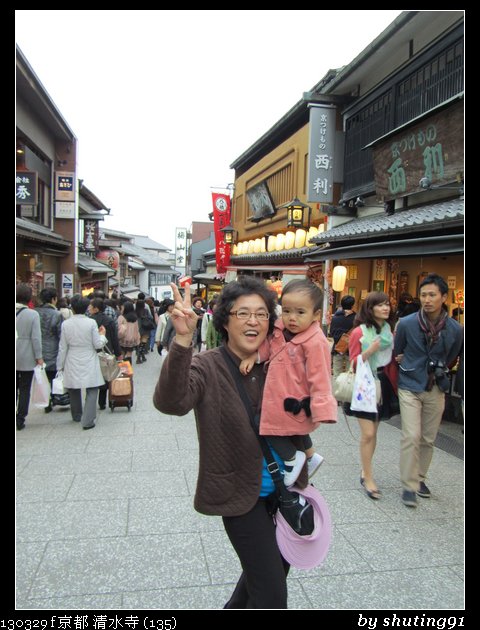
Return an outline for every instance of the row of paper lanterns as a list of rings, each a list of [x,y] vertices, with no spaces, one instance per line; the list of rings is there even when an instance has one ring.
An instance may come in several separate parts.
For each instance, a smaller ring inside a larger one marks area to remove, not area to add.
[[[256,253],[261,253],[286,250],[290,249],[315,246],[315,244],[309,242],[311,238],[324,231],[324,226],[322,223],[319,228],[312,226],[307,230],[300,228],[295,231],[288,231],[284,234],[270,235],[267,242],[266,237],[258,238],[240,242],[234,245],[232,255],[240,255]]]

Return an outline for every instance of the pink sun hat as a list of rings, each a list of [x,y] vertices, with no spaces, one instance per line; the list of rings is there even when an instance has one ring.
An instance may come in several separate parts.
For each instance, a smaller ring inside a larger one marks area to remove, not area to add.
[[[301,569],[310,569],[320,565],[327,555],[330,546],[332,535],[332,528],[330,512],[324,499],[318,490],[309,484],[306,488],[301,489],[296,486],[289,489],[294,491],[305,497],[313,507],[314,513],[314,529],[310,535],[300,535],[293,530],[278,510],[275,515],[276,521],[276,537],[278,546],[283,557],[291,566]]]

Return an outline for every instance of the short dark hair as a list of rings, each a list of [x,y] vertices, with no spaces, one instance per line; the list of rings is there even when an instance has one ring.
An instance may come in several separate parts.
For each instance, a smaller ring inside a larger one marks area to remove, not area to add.
[[[43,304],[51,303],[53,299],[57,298],[58,296],[57,290],[53,287],[47,287],[41,290],[39,295],[40,299]]]
[[[100,312],[104,312],[105,308],[105,303],[103,299],[99,297],[94,298],[90,300],[90,305],[95,308]]]
[[[193,296],[191,301],[192,305],[199,301],[201,302],[201,307],[199,308],[203,308],[205,303],[204,302],[203,298],[200,296]]]
[[[228,340],[228,333],[225,327],[230,316],[230,312],[235,301],[241,296],[254,294],[260,296],[264,301],[270,315],[268,335],[273,331],[274,323],[277,317],[275,308],[276,306],[276,293],[267,288],[263,281],[251,276],[243,275],[236,281],[227,284],[222,291],[219,296],[216,308],[213,313],[212,319],[214,327],[221,336],[223,340]]]
[[[439,275],[435,273],[431,273],[423,279],[419,285],[419,293],[423,286],[430,284],[435,284],[439,290],[442,295],[448,294],[448,285],[444,278]]]
[[[342,297],[341,302],[341,307],[345,310],[351,310],[355,302],[355,298],[350,295],[346,295]]]
[[[307,293],[313,305],[314,312],[322,309],[323,303],[323,291],[309,279],[295,279],[288,282],[282,290],[282,296],[279,303],[281,303],[284,296],[290,293],[299,292]]]
[[[25,283],[20,283],[16,285],[16,302],[24,304],[28,304],[32,297],[32,290],[31,286]]]
[[[71,308],[74,314],[85,314],[91,301],[87,297],[83,297],[79,294],[75,294],[71,299]]]

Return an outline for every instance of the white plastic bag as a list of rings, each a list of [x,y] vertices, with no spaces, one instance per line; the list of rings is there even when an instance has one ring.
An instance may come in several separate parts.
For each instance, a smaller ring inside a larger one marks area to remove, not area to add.
[[[373,413],[377,413],[377,384],[370,367],[369,363],[363,360],[360,353],[357,358],[357,364],[352,397],[350,406],[352,410]],[[378,388],[380,394],[380,384],[378,381]],[[378,394],[378,400],[381,398]]]
[[[49,381],[44,366],[36,365],[34,369],[34,377],[32,380],[31,394],[30,401],[35,407],[44,408],[50,405],[50,394],[51,390]]]
[[[63,380],[63,372],[59,371],[56,375],[54,379],[52,381],[52,394],[55,395],[62,395],[66,393]]]

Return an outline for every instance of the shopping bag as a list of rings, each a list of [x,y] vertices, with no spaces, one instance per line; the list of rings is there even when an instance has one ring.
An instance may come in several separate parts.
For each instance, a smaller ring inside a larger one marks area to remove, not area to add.
[[[34,369],[34,377],[32,381],[30,401],[35,407],[44,408],[50,405],[50,394],[51,390],[45,367],[38,365],[36,365]]]
[[[381,389],[380,382],[374,377],[368,361],[363,361],[361,354],[357,358],[357,363],[353,391],[350,406],[352,410],[373,413],[377,413],[377,402],[380,402],[381,394]]]
[[[100,365],[101,370],[105,381],[109,382],[116,378],[120,375],[120,369],[117,362],[116,357],[107,350],[109,349],[102,349],[98,354]]]
[[[52,395],[62,395],[66,393],[63,380],[63,372],[57,372],[56,376],[55,377],[52,381],[52,385],[51,389],[52,391]]]

